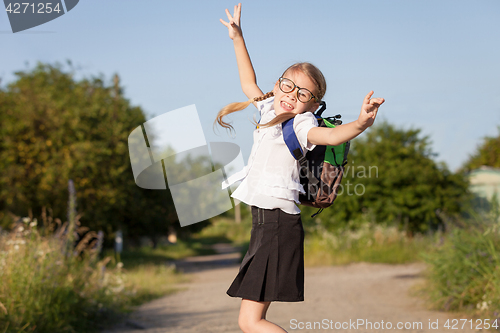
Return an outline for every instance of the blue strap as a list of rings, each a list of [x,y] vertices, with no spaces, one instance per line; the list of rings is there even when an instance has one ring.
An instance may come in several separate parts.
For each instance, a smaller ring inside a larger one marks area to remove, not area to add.
[[[318,185],[319,181],[309,169],[308,164],[307,158],[304,156],[303,152],[293,128],[293,123],[294,117],[282,123],[283,138],[290,152],[295,159],[298,160],[301,169],[305,170],[307,179],[309,180],[309,188],[316,189]],[[314,193],[311,189],[310,192]]]
[[[293,128],[293,124],[294,118],[292,118],[287,120],[282,123],[282,128],[284,140],[289,150],[293,157],[297,160],[301,159],[303,156],[303,152]]]
[[[282,123],[282,128],[284,140],[289,150],[292,155],[296,160],[300,160],[304,156],[302,148],[298,140],[293,127],[293,122],[295,117],[287,120]],[[321,116],[315,115],[318,121],[321,119]]]

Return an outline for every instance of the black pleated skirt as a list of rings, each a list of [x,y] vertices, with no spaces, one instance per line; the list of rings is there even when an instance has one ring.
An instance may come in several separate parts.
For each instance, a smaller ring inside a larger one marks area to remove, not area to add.
[[[288,214],[279,209],[263,209],[252,206],[252,227],[249,248],[241,264],[238,274],[227,292],[229,296],[258,301],[272,301],[295,302],[304,300],[304,232],[300,214]]]

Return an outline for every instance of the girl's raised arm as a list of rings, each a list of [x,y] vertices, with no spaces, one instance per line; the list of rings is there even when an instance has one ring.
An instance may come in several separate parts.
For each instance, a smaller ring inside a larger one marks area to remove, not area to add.
[[[240,23],[241,11],[241,3],[234,7],[234,13],[232,17],[228,9],[225,9],[229,22],[226,22],[220,18],[220,22],[228,28],[229,36],[233,41],[236,57],[238,67],[241,86],[244,93],[250,99],[256,97],[262,96],[263,94],[257,84],[256,77],[242,34]],[[257,105],[254,101],[253,105]]]
[[[317,145],[337,145],[350,140],[356,137],[373,124],[380,106],[385,102],[385,98],[372,98],[373,91],[370,91],[365,97],[362,106],[360,114],[357,120],[346,124],[343,124],[334,128],[318,127],[311,128],[308,133],[307,138],[310,143]]]

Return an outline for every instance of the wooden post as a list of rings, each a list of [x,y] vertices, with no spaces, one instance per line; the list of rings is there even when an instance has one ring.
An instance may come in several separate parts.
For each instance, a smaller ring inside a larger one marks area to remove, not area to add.
[[[239,201],[236,199],[234,199],[235,207],[235,221],[237,224],[241,223],[241,208],[240,201]]]

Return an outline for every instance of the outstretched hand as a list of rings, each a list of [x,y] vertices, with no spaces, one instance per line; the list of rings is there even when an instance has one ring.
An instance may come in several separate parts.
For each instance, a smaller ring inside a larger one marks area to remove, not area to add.
[[[228,22],[226,22],[222,19],[220,19],[220,22],[225,25],[228,29],[229,33],[229,37],[232,39],[242,36],[241,25],[240,27],[241,7],[241,3],[238,3],[240,4],[234,6],[234,12],[232,17],[228,9],[225,10],[226,14],[228,18]]]
[[[374,92],[370,91],[365,97],[363,103],[360,114],[358,118],[358,122],[360,126],[364,129],[373,125],[375,119],[378,111],[378,108],[385,102],[385,98],[371,98]]]

